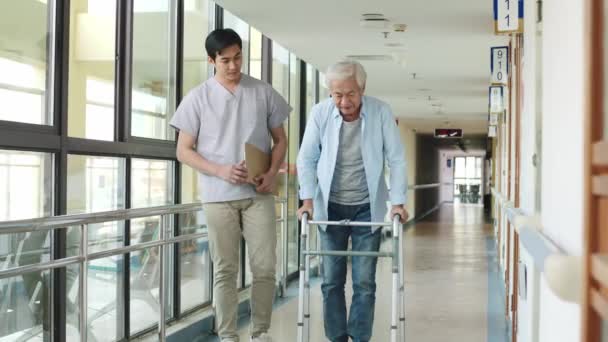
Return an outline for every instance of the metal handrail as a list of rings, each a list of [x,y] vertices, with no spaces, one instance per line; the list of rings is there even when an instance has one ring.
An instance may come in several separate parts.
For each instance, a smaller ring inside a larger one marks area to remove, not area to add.
[[[441,185],[441,183],[429,183],[431,184],[413,185],[408,186],[408,190],[414,190],[431,188],[440,187]]]
[[[179,214],[200,211],[203,204],[197,203],[192,204],[170,205],[144,208],[126,209],[93,213],[64,215],[32,219],[9,221],[0,222],[0,234],[8,234],[47,231],[58,228],[64,228],[86,224],[90,224],[119,221],[146,217]]]
[[[41,232],[70,227],[79,227],[81,231],[79,255],[56,259],[46,262],[0,270],[0,279],[16,277],[31,272],[38,272],[80,264],[79,288],[80,340],[86,342],[88,333],[87,304],[88,291],[87,284],[87,263],[90,261],[152,248],[159,248],[159,262],[160,280],[159,284],[160,316],[158,329],[159,341],[166,341],[165,299],[165,285],[166,271],[164,265],[166,246],[181,242],[194,240],[208,236],[207,232],[194,233],[167,238],[169,225],[166,221],[167,217],[171,215],[195,212],[202,210],[202,204],[198,203],[161,206],[145,208],[127,209],[93,213],[66,215],[31,219],[0,222],[0,234],[7,234]],[[159,240],[135,244],[92,253],[88,253],[88,228],[89,224],[127,220],[160,215]],[[281,217],[275,221],[282,224],[282,230],[287,230],[284,226],[286,221],[285,212],[287,200],[279,197],[276,202],[282,205]]]
[[[142,208],[122,209],[110,211],[78,214],[62,215],[30,219],[7,221],[0,222],[0,234],[7,234],[46,231],[58,228],[63,228],[85,224],[89,224],[128,220],[139,218],[172,214],[180,214],[199,211],[203,209],[201,203],[188,204],[170,205]],[[284,198],[276,198],[275,202],[279,204],[284,204],[288,201]]]

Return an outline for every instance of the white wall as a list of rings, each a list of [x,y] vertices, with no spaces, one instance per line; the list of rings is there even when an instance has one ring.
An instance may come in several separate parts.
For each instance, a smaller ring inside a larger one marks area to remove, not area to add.
[[[542,158],[543,162],[542,185],[543,189],[542,200],[542,222],[547,234],[570,254],[581,255],[583,244],[583,143],[584,77],[586,70],[583,49],[584,36],[583,27],[583,2],[575,1],[545,2],[543,42],[543,143]]]
[[[541,55],[541,51],[536,51],[539,46],[540,38],[537,34],[536,14],[536,3],[532,1],[524,1],[526,15],[524,21],[524,43],[521,67],[522,72],[523,96],[522,103],[520,143],[520,187],[519,206],[526,215],[533,215],[535,211],[537,191],[536,176],[536,169],[532,161],[533,156],[536,151],[536,140],[539,135],[540,127],[536,127],[537,104],[541,104],[540,98],[541,93],[537,92],[537,75],[540,76],[540,69],[537,64],[537,57]],[[520,245],[520,255],[521,267],[527,270],[526,288],[527,292],[525,297],[520,295],[518,299],[518,333],[517,340],[521,342],[531,342],[538,341],[538,302],[540,297],[538,279],[540,273],[536,270],[533,259],[523,245]]]
[[[536,149],[536,137],[538,133],[536,125],[536,111],[537,101],[542,102],[537,99],[541,94],[537,93],[536,84],[537,72],[538,72],[536,60],[541,51],[536,51],[537,45],[536,12],[536,1],[524,1],[526,15],[524,21],[524,53],[522,59],[522,67],[523,99],[522,103],[520,143],[521,148],[520,153],[521,168],[520,187],[520,207],[526,214],[531,215],[535,212],[536,181],[535,177],[536,169],[533,164],[532,159]]]
[[[544,6],[544,15],[542,45],[542,69],[543,79],[542,102],[543,112],[542,135],[542,225],[545,233],[568,253],[574,255],[582,255],[583,245],[583,126],[585,61],[584,56],[584,1],[545,1]],[[541,284],[540,311],[540,341],[555,342],[577,341],[580,337],[580,310],[578,306],[565,303],[554,296],[542,279]]]

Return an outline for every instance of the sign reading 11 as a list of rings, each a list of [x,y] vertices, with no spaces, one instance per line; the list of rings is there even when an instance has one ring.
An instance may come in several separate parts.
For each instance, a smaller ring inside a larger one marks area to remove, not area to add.
[[[494,0],[494,10],[495,32],[497,34],[519,33],[523,32],[523,19],[524,13],[523,0]]]

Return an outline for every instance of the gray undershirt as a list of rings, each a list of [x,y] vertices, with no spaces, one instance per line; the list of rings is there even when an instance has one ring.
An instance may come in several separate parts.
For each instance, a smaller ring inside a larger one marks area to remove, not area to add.
[[[351,122],[343,121],[340,131],[339,145],[338,150],[329,201],[335,203],[346,205],[356,205],[369,203],[369,194],[364,165],[361,150],[361,118]]]

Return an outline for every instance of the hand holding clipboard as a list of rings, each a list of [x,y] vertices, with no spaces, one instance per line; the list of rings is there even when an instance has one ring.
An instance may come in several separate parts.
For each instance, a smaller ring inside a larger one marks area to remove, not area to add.
[[[267,173],[270,168],[271,164],[271,156],[258,148],[254,145],[247,143],[245,145],[245,163],[248,171],[248,175],[247,182],[254,185],[258,188],[261,184],[261,180],[258,178]],[[272,184],[272,188],[270,192],[277,195],[276,184]]]

